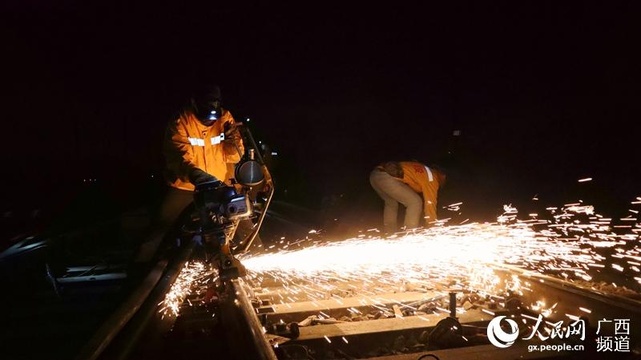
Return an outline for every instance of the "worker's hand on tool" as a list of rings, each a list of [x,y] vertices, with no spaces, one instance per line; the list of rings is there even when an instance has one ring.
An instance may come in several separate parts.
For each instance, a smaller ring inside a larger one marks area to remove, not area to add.
[[[225,134],[225,141],[230,141],[238,145],[242,140],[242,138],[238,129],[238,127],[240,123],[229,122],[225,124],[224,132]]]
[[[239,126],[243,124],[239,122],[234,122],[232,118],[227,121],[225,121],[223,127],[226,138],[228,138],[234,136],[239,136],[238,131]]]
[[[196,185],[203,183],[214,182],[218,181],[219,182],[220,182],[216,177],[200,169],[197,169],[193,170],[189,177],[191,182]]]

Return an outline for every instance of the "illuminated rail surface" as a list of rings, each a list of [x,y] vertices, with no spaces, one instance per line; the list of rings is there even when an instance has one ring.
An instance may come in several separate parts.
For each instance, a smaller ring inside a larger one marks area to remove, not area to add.
[[[518,220],[516,209],[505,207],[505,214],[494,223],[445,224],[383,238],[375,231],[364,231],[360,237],[341,240],[316,240],[312,233],[308,239],[282,243],[264,253],[240,257],[248,272],[245,277],[232,281],[223,293],[212,293],[210,285],[217,272],[201,262],[188,260],[179,263],[163,289],[157,292],[144,320],[131,321],[139,325],[124,329],[101,355],[105,358],[176,357],[212,356],[216,358],[267,359],[438,359],[587,358],[639,358],[641,333],[639,292],[641,259],[640,224],[633,215],[612,226],[612,220],[597,215],[589,205],[570,204],[551,210],[547,219],[531,213],[528,220]],[[519,336],[514,343],[500,347],[489,343],[487,327],[499,315],[516,321]],[[602,338],[616,338],[605,326],[617,321],[626,325],[618,330],[616,349],[603,345]],[[546,351],[533,351],[533,346],[548,346]],[[552,350],[564,346],[562,353]]]

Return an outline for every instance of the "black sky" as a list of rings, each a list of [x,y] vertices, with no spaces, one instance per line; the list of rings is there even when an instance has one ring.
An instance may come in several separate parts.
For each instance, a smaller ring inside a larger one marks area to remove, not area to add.
[[[607,201],[628,201],[640,195],[639,138],[639,8],[634,1],[584,2],[401,2],[382,5],[298,2],[288,6],[265,2],[230,5],[216,2],[87,2],[70,0],[55,2],[8,1],[2,8],[3,77],[5,86],[3,148],[6,189],[18,189],[25,184],[67,182],[87,177],[127,180],[160,172],[160,142],[165,125],[199,79],[214,79],[222,87],[225,104],[238,119],[251,118],[255,135],[280,153],[277,172],[285,186],[309,196],[313,200],[329,192],[368,191],[367,175],[372,166],[383,160],[415,158],[428,163],[451,151],[458,167],[447,200],[472,196],[479,203],[492,199],[509,201],[512,197],[530,198],[537,194],[576,195],[570,190],[581,177],[593,177],[590,189]],[[453,130],[461,130],[460,137],[452,137]]]

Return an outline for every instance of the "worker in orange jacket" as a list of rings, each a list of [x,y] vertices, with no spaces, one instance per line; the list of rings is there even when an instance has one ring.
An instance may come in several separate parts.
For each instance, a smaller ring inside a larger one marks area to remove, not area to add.
[[[218,181],[231,185],[230,179],[232,178],[235,164],[239,162],[244,152],[243,140],[235,127],[235,121],[231,113],[222,107],[222,99],[219,86],[211,85],[195,93],[187,107],[167,126],[163,147],[163,153],[166,161],[165,178],[169,187],[153,223],[151,233],[142,243],[135,258],[134,262],[147,262],[154,256],[167,231],[171,228],[185,210],[193,201],[195,186],[200,183]]]
[[[386,233],[392,233],[397,231],[399,203],[405,206],[404,229],[416,228],[420,226],[422,214],[425,226],[431,226],[437,219],[437,210],[438,192],[446,183],[446,171],[436,165],[428,166],[416,161],[388,161],[377,166],[370,174],[370,184],[384,202],[383,224]]]
[[[192,101],[191,106],[180,114],[178,118],[170,123],[167,129],[163,149],[166,162],[166,171],[165,176],[170,186],[182,190],[193,191],[198,183],[217,180],[229,183],[229,179],[233,177],[233,165],[239,162],[244,151],[244,146],[241,138],[237,131],[233,131],[235,121],[231,113],[227,110],[222,108],[219,88],[215,86],[212,89],[196,96]]]

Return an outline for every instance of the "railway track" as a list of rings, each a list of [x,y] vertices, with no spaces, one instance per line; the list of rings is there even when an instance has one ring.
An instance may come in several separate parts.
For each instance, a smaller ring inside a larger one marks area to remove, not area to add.
[[[575,286],[570,283],[510,267],[500,266],[495,269],[504,285],[520,281],[522,285],[520,290],[497,295],[483,294],[460,288],[420,289],[408,289],[401,286],[396,291],[365,295],[357,294],[338,296],[335,289],[326,300],[290,301],[286,288],[267,286],[254,294],[264,305],[257,308],[258,315],[267,330],[266,338],[276,347],[280,359],[417,359],[433,355],[441,359],[512,359],[517,354],[531,358],[586,358],[586,354],[599,355],[594,340],[600,319],[637,319],[641,309],[638,301],[606,294]],[[579,319],[584,323],[585,339],[560,338],[536,339],[517,342],[508,349],[500,348],[490,344],[487,333],[488,323],[497,316],[505,316],[517,320],[521,334],[530,335],[539,317],[532,305],[544,302],[554,306],[542,318],[548,325],[560,322],[564,328]],[[561,352],[541,351],[537,354],[532,353],[533,346],[561,344],[583,346],[585,350],[576,352]],[[638,358],[636,341],[628,354],[599,354],[604,356]],[[631,324],[630,334],[639,333],[641,324]],[[350,283],[343,283],[343,289],[350,289]]]
[[[635,335],[641,334],[641,304],[636,300],[597,291],[555,278],[503,265],[494,267],[500,287],[514,289],[495,294],[484,293],[460,287],[413,287],[406,284],[371,284],[368,290],[364,290],[361,283],[352,280],[332,279],[336,285],[328,289],[326,280],[316,289],[311,282],[296,287],[280,282],[278,276],[249,276],[229,281],[221,292],[212,293],[211,280],[216,270],[204,268],[177,300],[174,313],[168,311],[167,296],[191,263],[189,255],[184,254],[174,265],[169,264],[153,288],[129,318],[121,313],[112,318],[78,359],[205,358],[289,360],[294,359],[375,359],[379,360],[422,359],[578,359],[595,358],[638,359],[640,344]],[[501,348],[490,343],[487,330],[490,322],[498,316],[516,320],[520,337],[511,345]],[[615,334],[604,328],[605,320],[611,322],[626,319],[627,347],[616,349],[599,348],[599,337],[613,339]],[[541,334],[526,340],[529,334]],[[556,326],[557,336],[551,335]]]

